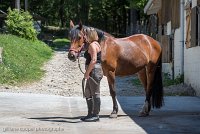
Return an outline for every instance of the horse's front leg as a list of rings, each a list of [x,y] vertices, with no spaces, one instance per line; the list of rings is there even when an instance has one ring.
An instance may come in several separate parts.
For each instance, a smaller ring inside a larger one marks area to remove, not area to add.
[[[110,71],[111,72],[109,72],[107,77],[110,91],[110,94],[112,98],[113,104],[113,110],[111,114],[110,113],[110,118],[117,118],[118,108],[118,106],[116,98],[115,82],[115,73]]]

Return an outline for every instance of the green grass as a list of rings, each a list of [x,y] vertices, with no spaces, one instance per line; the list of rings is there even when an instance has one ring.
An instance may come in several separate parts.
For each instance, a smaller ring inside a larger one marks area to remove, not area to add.
[[[62,48],[65,46],[70,44],[70,41],[67,39],[55,39],[53,42],[53,48],[57,49]]]
[[[173,80],[174,79],[169,79],[171,78],[167,75],[169,74],[164,74],[162,78],[163,78],[163,86],[166,87],[173,85],[176,85],[184,82],[182,81],[184,80],[183,75],[180,76]],[[133,85],[137,86],[138,87],[142,86],[142,85],[139,79],[138,78],[134,78],[133,81]]]
[[[141,87],[142,85],[139,79],[137,77],[133,79],[133,85],[137,87]]]
[[[41,68],[43,66],[44,62],[51,58],[52,54],[52,49],[48,47],[45,43],[38,41],[31,41],[12,35],[10,35],[0,34],[0,47],[3,47],[3,64],[0,64],[0,84],[6,84],[13,85],[20,84],[26,82],[31,82],[37,80],[38,80],[43,76],[44,72]]]
[[[182,75],[173,80],[174,79],[169,79],[171,78],[167,75],[169,74],[164,74],[163,77],[163,86],[165,87],[173,85],[177,85],[178,84],[183,83],[184,79],[184,76]]]

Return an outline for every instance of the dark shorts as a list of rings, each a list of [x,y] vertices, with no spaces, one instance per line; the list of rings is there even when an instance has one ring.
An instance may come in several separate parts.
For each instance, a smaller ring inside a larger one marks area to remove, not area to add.
[[[95,64],[95,66],[91,73],[90,72],[90,77],[92,77],[92,79],[90,78],[87,80],[85,90],[85,97],[88,98],[89,98],[95,95],[96,93],[96,95],[100,95],[100,82],[103,77],[103,73],[102,69],[101,64]]]

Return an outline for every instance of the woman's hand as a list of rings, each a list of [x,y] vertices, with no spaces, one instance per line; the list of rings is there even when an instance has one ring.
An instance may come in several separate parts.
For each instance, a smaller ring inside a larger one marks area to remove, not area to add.
[[[90,79],[88,78],[90,77],[88,73],[86,72],[84,75],[85,80],[86,79]]]

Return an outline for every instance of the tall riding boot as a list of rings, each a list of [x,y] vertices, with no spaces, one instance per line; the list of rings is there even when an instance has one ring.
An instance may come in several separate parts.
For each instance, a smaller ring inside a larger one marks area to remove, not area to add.
[[[99,115],[101,102],[100,97],[98,97],[96,98],[95,96],[94,100],[94,104],[93,117],[97,119],[95,120],[99,120]]]
[[[87,116],[81,118],[80,120],[85,121],[87,119],[92,118],[93,114],[93,99],[91,98],[86,98],[86,99],[87,104],[88,112]]]
[[[98,97],[95,95],[94,97],[93,95],[94,107],[93,112],[93,116],[90,118],[85,119],[86,122],[94,122],[99,121],[99,117],[100,107],[101,104],[100,97]]]

